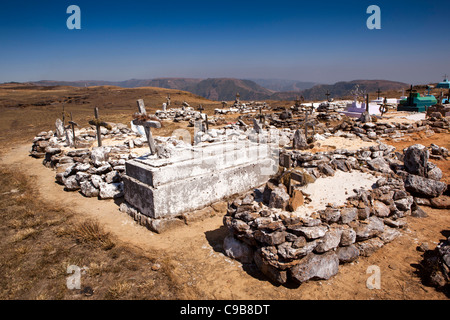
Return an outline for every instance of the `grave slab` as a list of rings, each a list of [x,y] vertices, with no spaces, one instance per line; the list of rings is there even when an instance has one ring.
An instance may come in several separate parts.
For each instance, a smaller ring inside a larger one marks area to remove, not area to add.
[[[152,218],[168,218],[177,216],[189,211],[199,209],[237,193],[241,193],[266,183],[271,175],[276,171],[278,164],[278,158],[273,156],[270,145],[254,143],[250,141],[226,141],[228,142],[212,143],[207,145],[190,147],[180,151],[178,155],[167,159],[156,159],[151,156],[145,156],[126,162],[126,173],[123,177],[125,200],[145,215]]]

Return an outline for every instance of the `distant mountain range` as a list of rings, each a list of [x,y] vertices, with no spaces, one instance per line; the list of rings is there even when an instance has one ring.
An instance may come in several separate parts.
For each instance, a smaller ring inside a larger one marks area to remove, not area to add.
[[[45,80],[32,83],[42,86],[73,86],[77,87],[92,86],[117,86],[126,88],[147,87],[156,87],[186,91],[206,98],[211,100],[222,101],[231,101],[235,99],[238,92],[240,96],[240,99],[244,101],[255,100],[295,100],[297,96],[302,96],[307,100],[322,100],[326,99],[327,90],[330,94],[330,98],[339,98],[350,95],[355,86],[359,84],[359,90],[371,93],[375,92],[379,89],[382,91],[401,90],[409,87],[406,83],[384,80],[356,80],[345,82],[339,82],[329,85],[310,82],[304,82],[292,80],[268,79],[260,79],[246,80],[231,78],[211,78],[205,79],[183,78],[157,78],[144,80],[134,79],[119,82],[87,80],[89,81],[53,81]]]
[[[248,79],[254,82],[263,87],[276,92],[285,92],[294,91],[296,92],[304,90],[309,89],[318,84],[314,82],[306,82],[294,80],[276,79]]]

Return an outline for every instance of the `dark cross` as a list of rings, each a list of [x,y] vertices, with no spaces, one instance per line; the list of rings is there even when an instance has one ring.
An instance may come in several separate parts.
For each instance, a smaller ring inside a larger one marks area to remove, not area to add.
[[[260,105],[259,109],[259,113],[258,117],[261,124],[263,121],[264,119],[265,121],[265,115],[262,114],[262,108]]]
[[[377,91],[376,90],[377,96],[377,100],[381,99],[380,98],[380,94],[382,93],[379,87]]]
[[[325,95],[327,96],[327,101],[330,102],[329,96],[331,95],[327,89],[327,91]]]
[[[65,111],[65,105],[63,102],[62,107],[62,123],[64,128],[65,126],[65,119],[66,115],[68,116],[70,115],[66,112]]]
[[[109,130],[112,130],[111,125],[99,119],[98,109],[96,106],[94,109],[94,113],[95,117],[94,119],[89,121],[89,124],[92,125],[96,126],[97,135],[98,145],[100,148],[102,145],[101,136],[101,132],[100,128],[103,127],[104,127]]]
[[[448,76],[446,73],[444,76],[444,81],[448,80]]]
[[[417,92],[415,91],[417,90],[413,89],[413,85],[411,85],[409,90],[408,88],[406,91],[409,92],[410,96],[411,96],[413,92]]]
[[[412,105],[413,101],[413,96],[412,96],[414,92],[418,92],[417,91],[413,89],[413,85],[412,85],[409,87],[411,88],[405,91],[409,92],[409,98],[407,99],[408,103],[408,105]]]
[[[367,94],[366,97],[366,110],[369,114],[369,94]]]
[[[199,105],[197,109],[199,111],[202,113],[202,112],[204,109],[205,108],[201,105]]]
[[[155,154],[156,152],[156,147],[150,128],[161,128],[161,123],[158,121],[150,121],[148,118],[143,100],[139,99],[138,101],[137,99],[138,109],[138,114],[136,114],[137,119],[133,119],[133,124],[137,126],[143,126],[145,131],[150,150],[151,155]]]
[[[167,107],[169,107],[171,102],[170,94],[168,94],[167,99]]]
[[[72,112],[70,114],[70,121],[68,122],[71,126],[73,137],[73,144],[75,149],[77,148],[76,144],[75,127],[75,126],[79,126],[78,125],[77,123],[73,121]]]
[[[222,103],[222,108],[225,108],[225,105],[227,105],[227,102],[225,101],[220,102]]]

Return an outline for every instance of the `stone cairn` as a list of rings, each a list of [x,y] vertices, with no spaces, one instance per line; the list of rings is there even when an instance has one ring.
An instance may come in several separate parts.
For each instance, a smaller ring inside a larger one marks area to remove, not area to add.
[[[402,153],[396,152],[395,148],[381,144],[367,148],[355,151],[341,150],[313,154],[298,150],[282,153],[280,160],[286,171],[268,182],[265,186],[246,195],[229,200],[227,214],[223,220],[230,233],[224,240],[224,250],[227,255],[244,263],[254,263],[258,269],[272,281],[278,284],[285,284],[289,282],[302,283],[309,280],[328,279],[337,274],[340,265],[354,261],[360,256],[368,257],[384,245],[401,235],[401,230],[407,227],[407,216],[422,217],[427,215],[418,205],[422,199],[432,200],[442,195],[447,189],[447,184],[439,181],[441,176],[438,168],[427,161],[428,148],[418,145],[412,146]],[[307,217],[301,217],[292,212],[309,200],[307,195],[300,192],[290,192],[290,183],[286,183],[286,175],[295,173],[301,186],[313,182],[318,178],[335,175],[336,170],[348,172],[354,170],[368,172],[378,177],[375,187],[371,190],[356,190],[356,195],[349,198],[344,206],[338,207],[330,203],[325,210],[318,210]],[[432,146],[430,150],[438,150],[443,157],[448,153],[447,149]]]
[[[120,142],[114,146],[93,147],[89,149],[96,139],[96,132],[94,127],[83,128],[77,131],[76,144],[84,148],[76,149],[71,148],[65,136],[59,137],[51,131],[39,133],[33,140],[33,144],[30,155],[36,158],[42,158],[45,166],[56,170],[56,181],[65,186],[65,191],[80,191],[85,197],[98,197],[102,199],[109,199],[121,197],[123,188],[121,178],[125,170],[125,161],[139,156],[132,152],[132,148],[143,146],[146,142],[145,137],[141,137],[133,132],[126,125],[110,123],[111,131],[102,130],[101,139],[114,139]],[[125,139],[129,140],[119,143]]]
[[[423,250],[424,252],[423,256],[424,258],[420,265],[419,269],[424,282],[428,285],[432,286],[445,293],[450,298],[450,236],[445,240],[441,241],[434,250],[428,250],[422,247],[418,248],[419,250]]]
[[[165,110],[157,110],[155,114],[156,117],[162,120],[171,120],[174,122],[181,122],[185,121],[189,122],[189,127],[194,127],[196,121],[203,120],[205,116],[202,116],[202,112],[197,111],[193,108],[189,106],[184,106],[180,108],[169,108]],[[213,116],[208,118],[208,123],[211,125],[220,125],[225,123],[225,119],[220,116]]]

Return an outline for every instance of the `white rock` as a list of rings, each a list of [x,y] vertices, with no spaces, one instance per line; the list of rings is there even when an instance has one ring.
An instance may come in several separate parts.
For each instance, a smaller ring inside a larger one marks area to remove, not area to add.
[[[113,199],[118,198],[123,196],[123,184],[121,183],[107,183],[103,182],[99,184],[100,188],[100,192],[99,195],[100,199]]]

